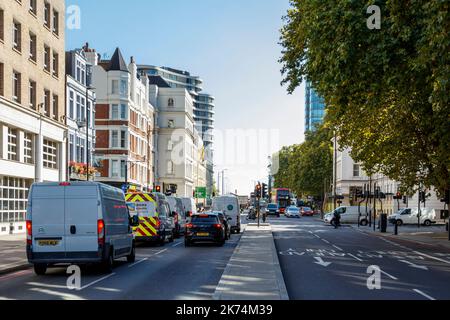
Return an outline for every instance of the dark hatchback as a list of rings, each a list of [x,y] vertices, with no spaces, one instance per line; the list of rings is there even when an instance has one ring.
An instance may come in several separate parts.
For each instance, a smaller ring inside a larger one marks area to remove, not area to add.
[[[277,215],[275,216],[280,217],[280,212],[278,204],[272,203],[270,203],[267,207],[268,215]]]
[[[213,242],[222,247],[225,243],[226,233],[224,225],[221,222],[217,214],[211,213],[207,213],[205,214],[195,214],[191,216],[190,222],[186,224],[185,241],[185,246],[188,247],[194,243],[203,242]]]

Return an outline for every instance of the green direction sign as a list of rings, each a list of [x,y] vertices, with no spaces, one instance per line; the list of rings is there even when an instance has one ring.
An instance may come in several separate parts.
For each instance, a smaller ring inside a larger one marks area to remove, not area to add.
[[[207,197],[207,191],[206,187],[197,187],[195,191],[195,198],[200,199],[206,199]]]

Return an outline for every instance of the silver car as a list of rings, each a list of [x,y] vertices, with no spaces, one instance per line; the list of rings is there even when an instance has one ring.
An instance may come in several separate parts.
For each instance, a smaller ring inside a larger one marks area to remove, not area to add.
[[[298,207],[294,206],[291,206],[286,209],[285,216],[289,218],[300,218],[300,209]]]

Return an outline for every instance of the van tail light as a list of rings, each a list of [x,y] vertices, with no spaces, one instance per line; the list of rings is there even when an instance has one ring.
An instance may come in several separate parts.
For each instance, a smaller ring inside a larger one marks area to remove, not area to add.
[[[222,227],[222,225],[220,224],[214,224],[213,226],[217,229],[221,229]]]
[[[32,222],[29,220],[27,220],[26,223],[27,239],[27,245],[31,245],[32,243]]]
[[[188,217],[191,217],[192,215],[192,211],[188,211]]]
[[[105,227],[104,220],[98,220],[97,226],[98,238],[98,244],[100,245],[104,245],[105,241]]]
[[[66,187],[71,185],[71,183],[69,182],[63,182],[59,184],[59,186],[63,186]]]
[[[186,223],[186,228],[189,229],[193,228],[193,224],[192,223],[188,223],[187,225]]]

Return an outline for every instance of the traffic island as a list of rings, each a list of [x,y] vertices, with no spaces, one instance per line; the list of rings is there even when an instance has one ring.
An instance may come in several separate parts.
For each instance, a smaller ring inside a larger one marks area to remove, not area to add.
[[[15,235],[4,235],[0,236],[0,275],[20,270],[26,269],[30,267],[26,255],[26,246],[25,248],[26,239],[25,234],[19,234]]]
[[[224,272],[213,296],[213,300],[289,300],[283,276],[281,270],[270,224],[260,224],[259,229],[257,224],[252,223],[247,226]]]

